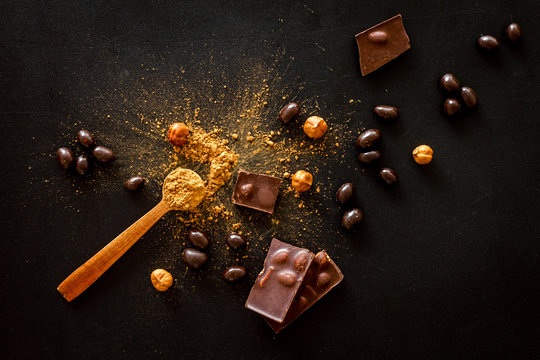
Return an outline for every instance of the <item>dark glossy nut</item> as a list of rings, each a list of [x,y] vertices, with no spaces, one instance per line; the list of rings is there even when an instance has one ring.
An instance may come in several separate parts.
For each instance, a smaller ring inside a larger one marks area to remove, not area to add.
[[[360,134],[356,141],[356,146],[360,148],[364,149],[368,148],[372,146],[380,139],[381,135],[381,133],[379,129],[369,129]]]
[[[445,90],[449,92],[452,92],[458,90],[460,86],[460,84],[457,78],[452,74],[447,74],[443,75],[440,80],[440,86]]]
[[[359,223],[360,223],[363,217],[363,214],[361,210],[357,208],[353,208],[345,212],[342,219],[342,224],[347,230],[351,230],[352,229]]]
[[[294,261],[294,266],[296,270],[300,272],[304,270],[307,264],[309,257],[308,253],[304,251],[302,251],[295,256]]]
[[[73,152],[69,149],[65,147],[61,147],[56,151],[57,160],[60,166],[65,169],[68,169],[69,167],[73,162],[75,158]]]
[[[106,164],[111,162],[115,160],[115,156],[113,152],[113,151],[106,147],[102,146],[97,146],[93,149],[92,153],[94,157],[98,162],[102,164]]]
[[[286,262],[288,259],[288,254],[289,254],[288,250],[285,249],[278,251],[274,256],[272,260],[272,261],[277,264]]]
[[[386,43],[387,39],[387,33],[384,31],[372,31],[368,36],[368,41],[374,44],[376,44],[381,45]]]
[[[384,105],[379,105],[374,108],[374,113],[380,118],[389,120],[390,119],[394,119],[398,117],[399,113],[398,108],[392,106]]]
[[[187,138],[189,134],[189,130],[187,126],[183,123],[173,123],[170,127],[168,131],[167,137],[169,142],[174,146],[183,146],[187,142]]]
[[[204,253],[198,250],[191,248],[185,248],[182,253],[182,257],[185,263],[189,266],[196,269],[201,267],[202,266],[207,262],[208,258],[207,254]]]
[[[337,190],[336,197],[337,201],[342,204],[346,203],[346,202],[352,198],[354,191],[354,186],[352,183],[348,182],[349,183],[345,183]]]
[[[359,154],[358,156],[358,160],[364,164],[369,164],[379,159],[381,155],[380,151],[374,150],[372,151],[364,152]]]
[[[226,241],[229,246],[234,249],[237,249],[246,244],[247,241],[245,237],[239,234],[233,233],[232,233],[227,236]]]
[[[461,96],[463,100],[463,101],[467,107],[472,108],[476,107],[478,103],[477,96],[473,89],[465,86],[461,88]]]
[[[461,106],[460,102],[456,99],[452,98],[448,98],[444,103],[443,108],[444,113],[448,116],[452,116],[456,114],[460,111]]]
[[[295,102],[292,102],[282,108],[279,114],[279,119],[283,124],[287,124],[298,117],[301,111],[301,108],[299,104]]]
[[[383,180],[386,184],[391,185],[392,185],[398,182],[398,178],[397,175],[394,170],[393,170],[389,168],[382,168],[379,172],[379,176],[381,180]]]
[[[294,285],[296,281],[296,275],[293,273],[289,271],[284,271],[279,274],[277,278],[278,282],[285,286],[290,287]]]
[[[75,168],[77,173],[82,176],[86,174],[89,168],[89,164],[88,157],[85,155],[81,155],[76,158]]]
[[[81,129],[77,134],[77,141],[83,146],[87,148],[91,147],[95,144],[95,140],[93,135],[87,130]]]
[[[520,26],[516,23],[513,23],[509,25],[506,31],[506,34],[509,40],[513,42],[516,42],[520,39],[521,35],[521,30]]]
[[[190,243],[199,248],[202,249],[206,248],[209,244],[209,240],[207,236],[201,231],[197,229],[190,229],[187,233],[187,238]]]
[[[145,182],[145,179],[140,176],[134,176],[125,181],[124,184],[125,189],[130,191],[134,191],[138,190],[142,188]]]
[[[499,44],[498,40],[494,37],[490,35],[484,35],[479,38],[477,42],[479,46],[483,48],[483,49],[490,50],[494,49],[499,46]]]
[[[331,278],[329,274],[325,272],[323,272],[319,274],[316,279],[316,286],[317,288],[321,288],[325,286],[330,282]]]
[[[237,281],[241,279],[246,275],[246,271],[244,267],[238,266],[233,266],[228,268],[222,272],[222,277],[226,280],[230,282],[232,282]]]

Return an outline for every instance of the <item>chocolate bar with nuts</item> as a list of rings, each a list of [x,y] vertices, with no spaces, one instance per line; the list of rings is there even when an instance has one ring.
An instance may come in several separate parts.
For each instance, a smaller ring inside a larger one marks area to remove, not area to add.
[[[263,269],[259,274],[252,288],[245,305],[248,309],[252,310],[267,318],[279,323],[283,322],[296,295],[313,260],[314,254],[305,249],[296,247],[282,242],[274,238],[272,241],[265,260]]]
[[[247,207],[272,214],[273,213],[279,190],[281,179],[279,178],[267,175],[261,174],[250,173],[243,170],[239,170],[232,197],[232,200],[234,204]]]
[[[324,296],[332,289],[342,281],[344,277],[337,265],[333,262],[325,251],[320,251],[312,261],[304,280],[293,302],[290,307],[284,320],[280,323],[265,317],[265,319],[276,334],[287,326]]]

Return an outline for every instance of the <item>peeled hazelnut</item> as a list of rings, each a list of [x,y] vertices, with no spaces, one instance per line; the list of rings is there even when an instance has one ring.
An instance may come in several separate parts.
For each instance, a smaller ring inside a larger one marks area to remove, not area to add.
[[[327,125],[323,118],[316,116],[310,116],[306,121],[303,127],[305,133],[309,138],[317,139],[323,136],[327,130]]]
[[[171,286],[173,282],[173,278],[171,274],[165,270],[163,269],[155,269],[151,274],[151,280],[154,287],[159,291],[165,291]]]
[[[189,133],[189,130],[187,126],[183,123],[173,123],[170,127],[168,133],[168,140],[172,145],[177,146],[183,146],[187,141],[187,137]]]
[[[412,153],[414,159],[416,163],[423,165],[430,163],[432,160],[433,155],[433,151],[429,146],[425,145],[420,145],[414,149]]]
[[[296,191],[300,192],[304,192],[310,189],[311,186],[313,182],[313,177],[310,173],[303,170],[298,170],[292,177],[292,186]]]

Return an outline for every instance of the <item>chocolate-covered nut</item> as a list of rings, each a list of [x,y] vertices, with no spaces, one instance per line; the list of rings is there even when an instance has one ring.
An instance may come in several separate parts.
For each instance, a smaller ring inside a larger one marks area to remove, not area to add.
[[[60,166],[65,169],[68,169],[69,167],[73,162],[75,158],[73,152],[69,149],[65,147],[62,147],[57,150],[56,154],[57,160]]]
[[[347,230],[351,230],[354,227],[359,223],[360,223],[363,217],[363,214],[361,210],[357,208],[353,208],[345,212],[342,219],[342,224]]]
[[[318,274],[316,280],[316,287],[319,288],[326,286],[329,282],[330,282],[331,278],[329,274],[325,272],[321,272],[323,273]]]
[[[477,42],[480,47],[487,50],[490,50],[494,49],[499,46],[499,44],[498,40],[494,37],[490,35],[484,35],[479,38]]]
[[[350,200],[353,195],[354,191],[354,186],[352,183],[348,182],[349,183],[344,183],[338,190],[336,194],[336,198],[339,203],[343,204]]]
[[[369,164],[379,159],[381,155],[380,151],[374,150],[372,151],[364,152],[359,154],[358,156],[358,160],[363,163],[365,164]]]
[[[447,74],[443,75],[440,80],[440,86],[444,89],[449,92],[452,92],[458,90],[460,86],[460,84],[457,78],[452,74]]]
[[[287,124],[291,121],[298,117],[301,111],[301,108],[299,104],[295,102],[292,102],[282,108],[279,114],[279,119],[283,124]]]
[[[102,146],[97,146],[93,149],[92,153],[94,157],[98,162],[102,164],[106,164],[111,162],[114,161],[115,157],[113,151],[106,147]]]
[[[384,105],[379,105],[374,108],[374,113],[380,118],[388,120],[398,118],[399,114],[398,108],[392,106]]]
[[[520,39],[521,35],[521,30],[520,26],[516,23],[513,23],[508,26],[506,31],[506,35],[510,41],[515,42],[516,42]]]
[[[202,266],[206,263],[208,259],[208,255],[203,252],[200,251],[192,248],[185,248],[182,253],[182,257],[185,263],[189,266],[196,269],[201,267]]]
[[[246,271],[244,267],[238,266],[233,266],[226,269],[222,272],[222,277],[226,280],[230,282],[238,281],[246,275]]]
[[[77,134],[77,141],[83,146],[87,148],[89,148],[95,144],[95,140],[93,135],[87,130],[81,129]]]
[[[134,176],[125,181],[124,184],[125,189],[129,190],[130,191],[135,191],[140,189],[144,186],[145,179],[140,176]]]
[[[234,233],[232,233],[227,236],[226,241],[229,246],[234,249],[237,249],[246,244],[247,241],[245,237],[242,235]]]
[[[360,134],[356,141],[356,146],[363,149],[368,148],[374,145],[380,138],[381,137],[381,133],[379,129],[369,129]]]
[[[81,155],[76,158],[75,168],[77,173],[82,176],[86,174],[89,168],[89,164],[88,157],[85,155]]]
[[[387,34],[385,31],[379,31],[374,31],[368,34],[368,41],[374,44],[376,44],[381,45],[386,43],[388,35]]]
[[[296,275],[293,273],[289,271],[284,271],[280,273],[279,273],[277,278],[278,282],[285,286],[289,287],[295,284],[296,280]]]
[[[476,107],[478,103],[477,96],[473,89],[469,87],[465,86],[461,88],[461,96],[463,100],[463,101],[467,107],[472,108]]]
[[[297,254],[294,259],[294,267],[297,271],[302,272],[305,268],[307,264],[309,259],[309,254],[305,251],[304,251]]]
[[[272,259],[273,262],[277,264],[286,262],[288,259],[288,254],[289,254],[288,250],[285,249],[277,251]]]
[[[379,172],[379,176],[381,180],[383,180],[386,184],[391,185],[397,183],[398,179],[397,175],[394,170],[393,170],[389,168],[382,168]]]
[[[461,107],[461,106],[460,102],[456,99],[452,98],[448,98],[444,103],[443,108],[444,113],[448,116],[452,116],[458,113]]]
[[[209,244],[209,240],[207,236],[201,231],[197,229],[190,229],[187,233],[187,238],[190,243],[199,248],[202,249],[206,248]]]

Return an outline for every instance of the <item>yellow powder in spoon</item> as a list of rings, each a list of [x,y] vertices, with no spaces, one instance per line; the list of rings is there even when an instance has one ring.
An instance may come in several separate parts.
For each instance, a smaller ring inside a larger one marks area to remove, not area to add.
[[[205,187],[204,183],[199,175],[191,170],[182,168],[177,168],[167,175],[164,181],[163,188],[163,198],[173,210],[181,210],[183,211],[195,209],[203,199],[205,195]]]

